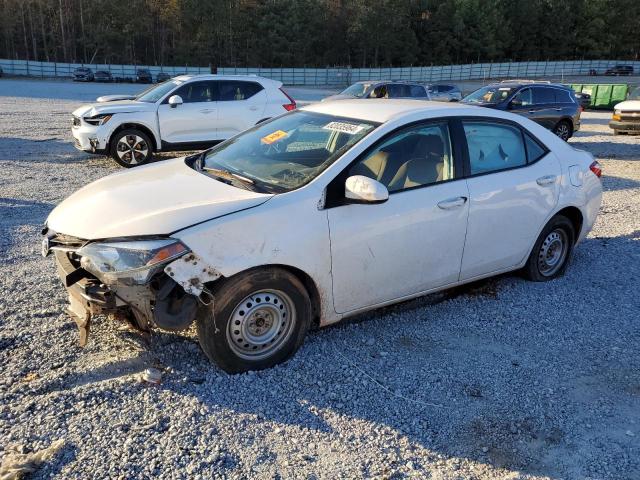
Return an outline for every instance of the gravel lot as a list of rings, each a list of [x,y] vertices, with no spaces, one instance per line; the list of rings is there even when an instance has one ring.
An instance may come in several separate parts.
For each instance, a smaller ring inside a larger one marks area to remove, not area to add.
[[[0,84],[0,428],[0,459],[12,451],[37,451],[63,438],[63,449],[35,473],[33,478],[328,478],[537,479],[639,479],[640,466],[640,137],[612,135],[606,124],[610,113],[584,113],[583,130],[570,142],[595,154],[605,168],[603,209],[593,232],[577,250],[565,277],[539,285],[510,275],[374,312],[344,324],[311,333],[301,351],[287,363],[269,371],[230,376],[209,364],[192,334],[156,333],[149,339],[105,321],[95,323],[88,347],[79,349],[75,325],[65,316],[65,295],[50,259],[40,258],[40,228],[49,211],[74,190],[119,168],[111,159],[90,156],[73,149],[69,128],[71,109],[101,93],[131,91],[132,85],[76,85],[71,83],[1,79]],[[140,381],[137,374],[149,367],[165,369],[161,385],[151,386]],[[325,93],[290,88],[295,97],[310,101]]]

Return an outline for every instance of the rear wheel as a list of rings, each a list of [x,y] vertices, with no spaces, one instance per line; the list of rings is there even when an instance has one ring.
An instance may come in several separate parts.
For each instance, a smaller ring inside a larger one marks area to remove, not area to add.
[[[523,270],[525,277],[533,281],[548,281],[563,275],[566,269],[575,240],[576,233],[571,221],[562,215],[557,215],[550,220],[541,233],[537,240],[526,264]]]
[[[197,319],[197,331],[200,344],[207,357],[228,373],[237,373],[268,368],[286,360],[294,354],[302,344],[311,322],[311,303],[305,287],[297,278],[285,270],[278,268],[270,268],[251,271],[239,274],[225,281],[213,293],[213,300],[210,305],[200,310]]]
[[[553,130],[554,134],[566,141],[571,137],[572,133],[572,128],[570,124],[567,120],[562,120],[557,123]]]
[[[112,157],[117,163],[126,168],[129,168],[147,163],[151,160],[153,151],[151,141],[145,133],[136,129],[125,129],[113,135],[110,145],[110,152]]]

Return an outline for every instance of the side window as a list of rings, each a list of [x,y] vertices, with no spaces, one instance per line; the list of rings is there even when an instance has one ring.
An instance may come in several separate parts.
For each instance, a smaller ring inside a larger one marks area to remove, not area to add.
[[[515,167],[526,165],[527,158],[520,129],[509,125],[486,122],[462,121],[468,145],[471,175],[503,170]]]
[[[555,91],[555,95],[556,103],[573,103],[571,96],[571,92],[564,90],[558,89],[554,89]]]
[[[380,144],[372,151],[350,168],[349,175],[363,175],[374,179],[380,182],[388,188],[389,192],[395,192],[419,186],[432,184],[454,178],[454,171],[449,132],[446,123],[416,126],[408,128],[396,133]]]
[[[383,84],[375,87],[368,97],[373,98],[383,98],[387,97],[387,85]]]
[[[215,101],[215,86],[214,82],[193,82],[182,86],[173,94],[178,95],[182,98],[184,103],[194,103]]]
[[[532,163],[538,160],[548,152],[542,146],[529,135],[526,133],[524,134],[527,153],[527,157],[528,163]]]
[[[428,96],[424,87],[419,85],[411,85],[409,86],[410,90],[410,96],[414,98],[425,98]]]
[[[252,97],[263,89],[262,85],[255,82],[235,81],[218,81],[219,94],[218,97],[219,101],[234,101],[245,100]]]
[[[555,103],[555,97],[554,90],[556,89],[541,87],[533,87],[533,100],[534,104],[546,104]]]
[[[387,94],[388,98],[405,98],[410,97],[410,90],[408,85],[400,84],[389,84],[387,87]]]
[[[519,102],[519,105],[526,106],[532,105],[533,101],[532,100],[532,93],[530,88],[527,88],[522,90],[515,95],[513,99],[514,101]]]

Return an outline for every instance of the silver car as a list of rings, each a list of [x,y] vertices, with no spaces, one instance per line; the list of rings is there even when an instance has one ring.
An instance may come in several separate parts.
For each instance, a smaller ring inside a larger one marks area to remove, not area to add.
[[[460,101],[462,98],[462,93],[459,87],[455,85],[451,84],[432,84],[427,87],[432,100],[437,101],[449,102],[454,101]]]

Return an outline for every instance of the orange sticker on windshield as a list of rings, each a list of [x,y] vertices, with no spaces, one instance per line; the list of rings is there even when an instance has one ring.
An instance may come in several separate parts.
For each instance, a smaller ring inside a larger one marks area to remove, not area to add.
[[[288,136],[287,132],[280,130],[278,130],[264,137],[262,137],[261,142],[265,144],[271,144],[284,138]]]

